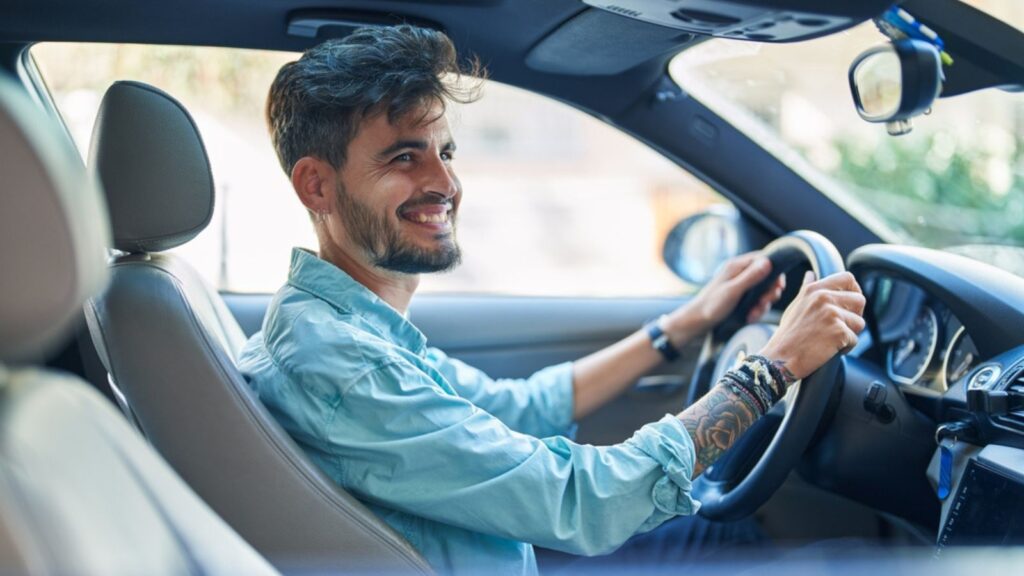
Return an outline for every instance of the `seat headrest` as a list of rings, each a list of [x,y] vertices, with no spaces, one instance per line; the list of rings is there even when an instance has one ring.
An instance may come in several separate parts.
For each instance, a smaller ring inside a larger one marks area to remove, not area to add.
[[[89,163],[90,168],[97,172],[105,190],[110,213],[115,248],[127,252],[156,252],[170,249],[189,241],[205,228],[212,218],[214,206],[214,184],[206,150],[194,121],[181,104],[163,91],[142,83],[121,80],[108,89],[102,101],[92,135]]]
[[[0,362],[39,360],[53,346],[61,342],[72,322],[80,317],[84,301],[102,288],[107,276],[106,256],[110,241],[110,231],[102,193],[96,180],[87,174],[82,161],[66,133],[10,79],[0,78],[0,243]]]

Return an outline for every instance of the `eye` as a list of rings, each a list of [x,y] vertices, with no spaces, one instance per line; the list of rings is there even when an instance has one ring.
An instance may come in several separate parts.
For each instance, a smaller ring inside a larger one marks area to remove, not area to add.
[[[404,153],[395,157],[392,161],[395,162],[411,162],[413,158],[411,153]]]
[[[450,162],[455,159],[454,158],[454,152],[452,151],[445,151],[440,154],[441,159],[446,162]]]

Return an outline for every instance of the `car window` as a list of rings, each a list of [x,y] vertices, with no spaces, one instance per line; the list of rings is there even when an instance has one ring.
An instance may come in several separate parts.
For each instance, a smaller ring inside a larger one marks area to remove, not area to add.
[[[653,296],[677,294],[690,288],[669,272],[661,260],[662,241],[677,220],[726,201],[707,186],[643,144],[600,121],[559,102],[494,82],[486,83],[480,102],[450,108],[452,129],[460,150],[454,164],[465,189],[457,233],[463,252],[463,265],[449,273],[424,276],[420,291],[551,296]],[[316,247],[309,220],[277,163],[262,116],[268,87],[281,64],[296,59],[298,54],[216,48],[48,43],[35,45],[30,51],[84,158],[87,154],[89,138],[100,99],[111,82],[128,79],[151,83],[179,99],[193,115],[207,145],[217,189],[216,211],[209,227],[192,242],[175,250],[223,292],[273,292],[284,282],[292,246]]]

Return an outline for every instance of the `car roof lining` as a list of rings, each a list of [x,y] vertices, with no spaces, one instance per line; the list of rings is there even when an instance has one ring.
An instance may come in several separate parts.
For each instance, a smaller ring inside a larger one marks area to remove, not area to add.
[[[526,56],[525,63],[531,69],[542,72],[575,75],[615,75],[631,69],[660,55],[676,53],[695,41],[695,35],[673,29],[636,20],[625,19],[612,13],[595,9],[587,9],[574,16],[549,34],[533,47]]]
[[[316,6],[307,0],[247,0],[240,10],[236,0],[140,0],[122,6],[105,0],[35,0],[5,7],[5,18],[0,21],[0,42],[75,41],[188,45],[301,51],[322,40],[288,33],[289,23],[296,15],[316,11],[332,13],[341,20],[372,22],[406,20],[415,23],[431,23],[447,32],[461,52],[471,51],[482,59],[493,79],[549,94],[609,117],[626,109],[639,96],[636,86],[650,86],[663,72],[667,56],[693,43],[694,35],[640,21],[587,6],[580,0],[355,0],[333,7]],[[784,11],[789,5],[807,5],[811,0],[730,0],[720,5],[771,6]],[[851,13],[864,10],[855,0],[844,0],[821,10]],[[635,87],[627,92],[621,88],[624,84]]]

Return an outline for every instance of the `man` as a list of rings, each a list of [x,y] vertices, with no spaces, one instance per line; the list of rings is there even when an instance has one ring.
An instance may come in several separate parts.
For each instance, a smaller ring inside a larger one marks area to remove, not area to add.
[[[635,534],[647,532],[674,516],[694,514],[699,506],[689,495],[691,482],[782,395],[787,384],[810,373],[858,338],[864,299],[850,274],[805,283],[769,344],[684,412],[647,425],[621,445],[602,447],[578,445],[565,436],[575,420],[595,410],[663,360],[662,355],[724,319],[743,293],[771,273],[767,259],[752,254],[734,259],[693,301],[618,343],[578,361],[550,367],[522,381],[497,381],[427,345],[424,337],[404,316],[421,274],[449,269],[460,261],[454,230],[462,193],[452,165],[455,148],[445,117],[444,101],[473,99],[455,80],[460,71],[453,46],[442,33],[409,27],[361,29],[343,40],[324,43],[281,69],[269,93],[267,115],[277,153],[298,197],[311,215],[319,243],[319,253],[295,250],[288,281],[271,302],[262,330],[248,342],[239,362],[263,402],[317,464],[400,533],[440,572],[535,573],[534,544],[587,556],[611,552]],[[781,279],[763,296],[750,317],[757,318],[781,295]],[[650,332],[664,332],[671,346],[653,349]]]

